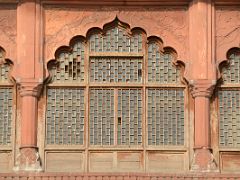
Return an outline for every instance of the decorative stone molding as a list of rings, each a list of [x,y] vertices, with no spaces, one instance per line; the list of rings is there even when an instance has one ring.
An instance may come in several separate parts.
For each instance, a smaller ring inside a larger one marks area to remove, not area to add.
[[[42,89],[42,85],[43,86],[41,81],[31,80],[29,81],[17,82],[17,83],[19,86],[19,90],[21,97],[28,96],[32,96],[38,98],[40,95]]]
[[[191,80],[189,85],[191,94],[192,94],[193,98],[198,97],[205,97],[209,98],[211,97],[216,84],[216,80],[206,80],[202,79],[204,80],[198,79],[200,80]]]
[[[42,171],[38,149],[35,147],[21,147],[20,150],[20,152],[16,159],[16,165],[13,170],[16,171],[35,171],[39,172]]]
[[[195,149],[193,160],[191,168],[192,171],[200,172],[198,171],[205,172],[218,172],[217,166],[212,153],[211,154],[211,150],[208,148],[198,148],[200,149]]]

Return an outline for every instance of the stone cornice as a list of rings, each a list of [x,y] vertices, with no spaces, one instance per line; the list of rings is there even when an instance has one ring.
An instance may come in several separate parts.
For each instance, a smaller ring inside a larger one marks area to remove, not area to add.
[[[206,97],[210,98],[211,97],[216,84],[216,81],[214,80],[203,80],[199,79],[197,80],[191,80],[189,85],[190,89],[190,91],[192,95],[194,98],[197,97]]]

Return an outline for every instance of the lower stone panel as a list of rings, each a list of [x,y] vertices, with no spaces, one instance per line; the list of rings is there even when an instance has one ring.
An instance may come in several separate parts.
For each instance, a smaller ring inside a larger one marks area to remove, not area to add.
[[[178,180],[193,180],[191,179],[198,180],[233,180],[240,179],[240,175],[224,174],[215,173],[213,174],[206,173],[200,174],[165,174],[133,173],[91,173],[87,174],[83,173],[82,174],[78,173],[35,173],[23,174],[25,173],[17,174],[11,173],[5,174],[7,173],[1,174],[0,172],[0,180],[28,180],[26,179],[33,180],[167,180],[171,179]]]
[[[51,151],[45,151],[45,171],[50,173],[55,172],[63,173],[65,172],[82,173],[80,172],[91,173],[120,173],[131,172],[142,173],[146,172],[153,173],[182,173],[187,171],[189,165],[187,156],[187,152],[183,151],[170,151],[170,152],[155,150],[150,150],[145,153],[141,150],[135,150],[129,151],[125,150],[119,151],[113,151],[109,150],[101,151],[89,151],[87,155],[85,151],[76,150],[72,151]]]
[[[231,173],[239,173],[240,171],[240,152],[221,152],[220,155],[220,164],[222,172]]]
[[[11,167],[12,163],[11,165],[12,159],[12,152],[10,151],[0,151],[0,173],[6,172],[10,172],[12,171]]]

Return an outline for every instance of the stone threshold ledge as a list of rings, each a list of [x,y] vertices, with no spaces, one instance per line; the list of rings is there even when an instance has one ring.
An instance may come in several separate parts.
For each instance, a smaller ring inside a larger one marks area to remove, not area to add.
[[[47,173],[0,173],[0,180],[166,180],[170,179],[183,180],[188,180],[192,179],[197,180],[199,179],[204,180],[233,180],[240,179],[240,174],[231,174],[209,173],[199,173],[177,174],[172,174],[150,173],[51,173],[45,172]]]

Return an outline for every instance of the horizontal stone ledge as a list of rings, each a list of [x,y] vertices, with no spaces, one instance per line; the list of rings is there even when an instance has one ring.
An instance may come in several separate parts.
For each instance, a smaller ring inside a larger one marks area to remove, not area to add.
[[[87,179],[96,180],[149,180],[158,180],[159,178],[164,179],[168,179],[172,178],[177,179],[209,179],[213,180],[214,179],[224,179],[233,180],[237,178],[240,178],[240,174],[231,174],[209,173],[184,173],[174,174],[152,173],[100,173],[52,173],[48,172],[32,173],[26,173],[20,172],[22,173],[0,173],[0,180],[13,180],[22,179],[26,180],[27,177],[27,179],[36,180],[60,180],[58,179],[65,180],[89,180]]]

